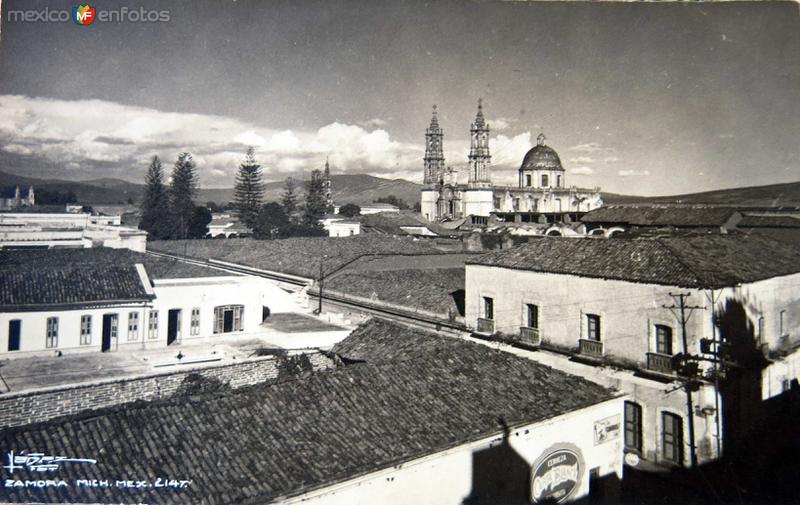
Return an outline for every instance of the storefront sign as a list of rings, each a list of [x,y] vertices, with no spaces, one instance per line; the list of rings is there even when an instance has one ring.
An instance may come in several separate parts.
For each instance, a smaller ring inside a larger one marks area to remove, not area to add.
[[[584,464],[578,448],[573,446],[568,447],[566,445],[559,447],[552,447],[545,452],[534,467],[531,483],[532,487],[532,502],[537,503],[560,503],[575,493],[579,486],[584,468]]]
[[[594,423],[594,446],[598,445],[618,439],[620,435],[620,416],[618,415],[605,418]]]

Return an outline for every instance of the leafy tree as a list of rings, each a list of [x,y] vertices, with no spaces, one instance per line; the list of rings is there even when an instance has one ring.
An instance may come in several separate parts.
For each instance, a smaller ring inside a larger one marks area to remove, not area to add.
[[[421,203],[419,202],[415,202],[413,206],[413,211],[419,213],[421,212]]]
[[[255,160],[254,150],[251,146],[247,151],[245,158],[239,167],[235,182],[234,193],[234,209],[241,222],[253,229],[260,210],[263,196],[264,188],[262,181],[262,172],[261,167]]]
[[[187,238],[189,234],[189,225],[195,213],[194,199],[197,193],[197,176],[194,160],[189,152],[180,153],[172,171],[169,193],[172,218],[171,234],[173,238]]]
[[[162,165],[158,157],[154,155],[145,177],[145,188],[141,206],[141,218],[138,228],[148,232],[148,238],[154,240],[170,238],[169,205],[167,191],[164,185]]]
[[[253,227],[253,236],[257,239],[271,239],[278,238],[281,234],[281,230],[287,227],[291,223],[282,205],[275,202],[271,202],[261,206]]]
[[[346,217],[354,217],[360,215],[361,209],[357,204],[349,203],[344,205],[339,208],[339,214]]]
[[[385,197],[380,197],[372,202],[375,203],[382,203],[394,205],[401,209],[406,210],[410,208],[408,204],[403,200],[398,198],[394,195],[389,195]]]
[[[285,182],[284,188],[284,192],[281,199],[281,203],[286,214],[291,219],[293,215],[297,210],[298,206],[297,201],[298,198],[296,192],[296,182],[292,177],[288,177]]]
[[[324,180],[321,170],[313,170],[311,180],[307,183],[306,192],[305,204],[302,224],[309,226],[320,226],[319,222],[326,212],[327,204],[324,189]]]
[[[301,237],[313,237],[328,236],[328,232],[321,226],[298,224],[292,223],[280,230],[280,238]]]
[[[192,216],[189,223],[188,232],[188,238],[202,238],[206,236],[208,232],[208,225],[212,219],[211,211],[207,208],[202,206],[195,206]]]

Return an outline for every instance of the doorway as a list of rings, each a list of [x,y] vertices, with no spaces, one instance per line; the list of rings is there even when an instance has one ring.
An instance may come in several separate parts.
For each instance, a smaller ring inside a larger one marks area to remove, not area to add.
[[[118,314],[114,313],[115,314],[107,314],[103,315],[102,338],[101,351],[104,352],[113,351],[117,349],[118,335]]]
[[[21,343],[21,320],[9,320],[9,332],[8,351],[19,351]]]
[[[168,335],[167,344],[170,345],[177,342],[180,342],[181,332],[181,309],[170,309],[168,312]]]

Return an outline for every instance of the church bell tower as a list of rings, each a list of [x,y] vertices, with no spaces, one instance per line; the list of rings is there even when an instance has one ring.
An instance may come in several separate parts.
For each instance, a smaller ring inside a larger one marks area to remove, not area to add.
[[[490,170],[491,157],[489,150],[489,127],[484,118],[482,107],[482,100],[478,99],[478,111],[475,120],[470,129],[471,135],[471,146],[468,158],[469,162],[469,178],[468,182],[472,186],[482,187],[491,185]]]
[[[439,183],[444,175],[445,167],[445,161],[443,153],[443,130],[439,127],[437,112],[437,106],[433,104],[433,111],[430,125],[426,130],[426,149],[424,159],[424,178],[423,183],[427,185],[435,185]]]

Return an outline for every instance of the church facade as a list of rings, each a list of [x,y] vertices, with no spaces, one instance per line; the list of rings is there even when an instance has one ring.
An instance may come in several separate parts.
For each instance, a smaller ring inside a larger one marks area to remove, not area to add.
[[[18,185],[6,188],[0,188],[0,210],[8,210],[17,209],[21,207],[31,207],[35,205],[35,201],[34,190],[32,186],[28,188],[26,196],[23,196],[23,192]]]
[[[584,213],[602,206],[602,201],[599,188],[585,189],[567,185],[565,171],[557,152],[545,144],[546,138],[542,133],[537,137],[537,144],[525,156],[519,169],[517,186],[493,185],[491,178],[491,157],[489,147],[490,128],[484,117],[482,104],[479,99],[477,115],[470,128],[471,144],[468,160],[468,180],[466,184],[457,182],[457,171],[445,165],[443,150],[443,131],[439,125],[436,106],[434,106],[431,122],[426,131],[426,150],[424,158],[424,176],[421,194],[421,213],[429,221],[440,221],[466,218],[473,224],[488,224],[490,216],[494,216],[501,221],[514,222],[552,223],[577,221]]]

